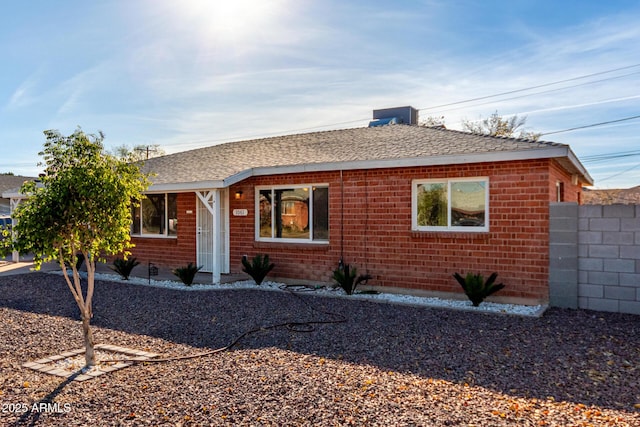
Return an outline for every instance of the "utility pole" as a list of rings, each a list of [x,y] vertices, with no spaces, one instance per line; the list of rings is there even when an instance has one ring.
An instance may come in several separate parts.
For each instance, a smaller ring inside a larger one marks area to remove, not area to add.
[[[139,146],[135,148],[136,151],[140,151],[145,152],[146,150],[146,161],[147,159],[148,161],[150,152],[155,152],[159,151],[154,147],[158,147],[155,145],[145,145],[143,146]]]

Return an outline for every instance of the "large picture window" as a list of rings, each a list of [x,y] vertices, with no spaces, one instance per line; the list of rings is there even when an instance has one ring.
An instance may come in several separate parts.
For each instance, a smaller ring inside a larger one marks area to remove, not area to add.
[[[172,193],[166,194],[148,194],[141,202],[139,206],[132,208],[132,225],[131,234],[134,235],[160,237],[177,236],[177,228],[178,224],[177,215],[177,194]]]
[[[488,178],[471,178],[469,179],[420,180],[414,180],[412,184],[412,221],[414,230],[423,231],[488,231],[488,205],[489,199],[488,195],[489,183]]]
[[[258,187],[256,193],[256,240],[277,240],[297,242],[328,241],[329,237],[328,202],[328,187],[320,185],[305,185],[301,186],[281,187]]]

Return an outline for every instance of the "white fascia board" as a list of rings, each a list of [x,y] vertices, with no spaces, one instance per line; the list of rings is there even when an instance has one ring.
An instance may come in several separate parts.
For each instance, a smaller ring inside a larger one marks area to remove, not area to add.
[[[586,182],[590,185],[594,185],[594,180],[576,156],[570,148],[569,148],[567,157],[573,165],[582,176]]]
[[[232,185],[242,181],[252,176],[257,175],[254,168],[250,168],[252,169],[247,169],[224,179],[223,182],[225,187],[228,187]]]
[[[21,194],[23,193],[10,191],[9,192],[5,192],[1,194],[2,199],[3,198],[10,199],[25,199],[29,198],[29,195]]]

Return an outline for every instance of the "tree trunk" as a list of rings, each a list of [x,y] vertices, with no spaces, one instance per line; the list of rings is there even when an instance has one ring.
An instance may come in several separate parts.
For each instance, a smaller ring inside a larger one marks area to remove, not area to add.
[[[81,313],[82,320],[82,324],[83,332],[85,347],[85,366],[88,367],[95,366],[96,362],[94,347],[94,341],[92,331],[90,325],[90,321],[91,317],[86,313]]]

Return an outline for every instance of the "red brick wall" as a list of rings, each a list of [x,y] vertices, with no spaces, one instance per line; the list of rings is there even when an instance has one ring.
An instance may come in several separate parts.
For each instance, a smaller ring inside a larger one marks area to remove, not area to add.
[[[197,196],[193,193],[179,193],[177,199],[177,215],[178,219],[177,238],[173,237],[161,238],[148,238],[132,236],[132,241],[136,246],[131,250],[132,256],[142,263],[152,262],[159,265],[173,268],[187,265],[190,262],[196,263],[196,200]]]
[[[240,272],[242,268],[240,261],[243,255],[253,256],[258,253],[267,253],[277,265],[275,271],[270,275],[279,277],[298,278],[317,281],[329,281],[331,273],[340,257],[339,247],[340,209],[339,172],[324,172],[320,173],[293,175],[281,175],[255,178],[251,178],[231,187],[229,194],[234,195],[238,190],[243,192],[241,200],[230,197],[230,212],[234,209],[246,209],[249,214],[245,217],[235,217],[231,214],[229,225],[230,247],[230,272]],[[330,245],[255,242],[255,186],[262,185],[291,185],[294,184],[330,184],[329,193]]]
[[[460,288],[451,275],[455,272],[499,273],[498,279],[508,285],[499,295],[548,301],[548,204],[556,199],[555,183],[558,178],[565,181],[566,200],[571,201],[570,194],[577,194],[568,177],[552,160],[537,160],[450,166],[344,171],[342,185],[339,172],[331,172],[255,177],[233,186],[229,192],[243,191],[242,200],[230,200],[230,209],[248,209],[247,217],[230,217],[230,263],[232,272],[241,271],[240,258],[245,254],[268,253],[276,266],[272,276],[328,281],[341,256],[345,262],[357,266],[359,271],[374,275],[371,284],[433,291],[460,292]],[[258,185],[304,184],[329,183],[330,244],[321,245],[255,242],[254,187]],[[411,231],[411,180],[417,179],[475,177],[488,176],[490,185],[490,231],[486,233],[416,232]],[[341,186],[344,186],[344,200],[341,199]],[[344,215],[340,214],[344,203]]]
[[[508,285],[499,295],[548,301],[548,202],[556,200],[556,182],[560,180],[565,184],[565,201],[578,201],[580,188],[571,184],[571,178],[554,160],[538,160],[394,169],[344,171],[341,179],[340,172],[326,172],[254,177],[231,186],[229,211],[246,208],[248,216],[230,216],[230,269],[232,273],[241,272],[241,255],[269,254],[276,266],[271,276],[316,281],[328,281],[340,258],[373,276],[372,285],[432,291],[462,292],[451,275],[455,272],[499,273],[498,280]],[[295,184],[329,184],[330,244],[303,244],[255,242],[255,185],[291,185]],[[415,232],[411,230],[411,183],[413,179],[476,177],[489,176],[490,202],[489,233],[432,232]],[[131,251],[139,260],[174,267],[196,261],[196,194],[182,192],[178,197],[178,239],[132,238],[137,247]],[[233,197],[237,191],[243,191],[240,200]]]
[[[555,161],[550,161],[550,176],[551,178],[549,182],[550,189],[551,201],[557,201],[557,190],[556,183],[562,182],[564,186],[564,198],[563,202],[570,202],[581,203],[582,185],[578,182],[576,185],[572,184],[571,175],[566,171]]]

